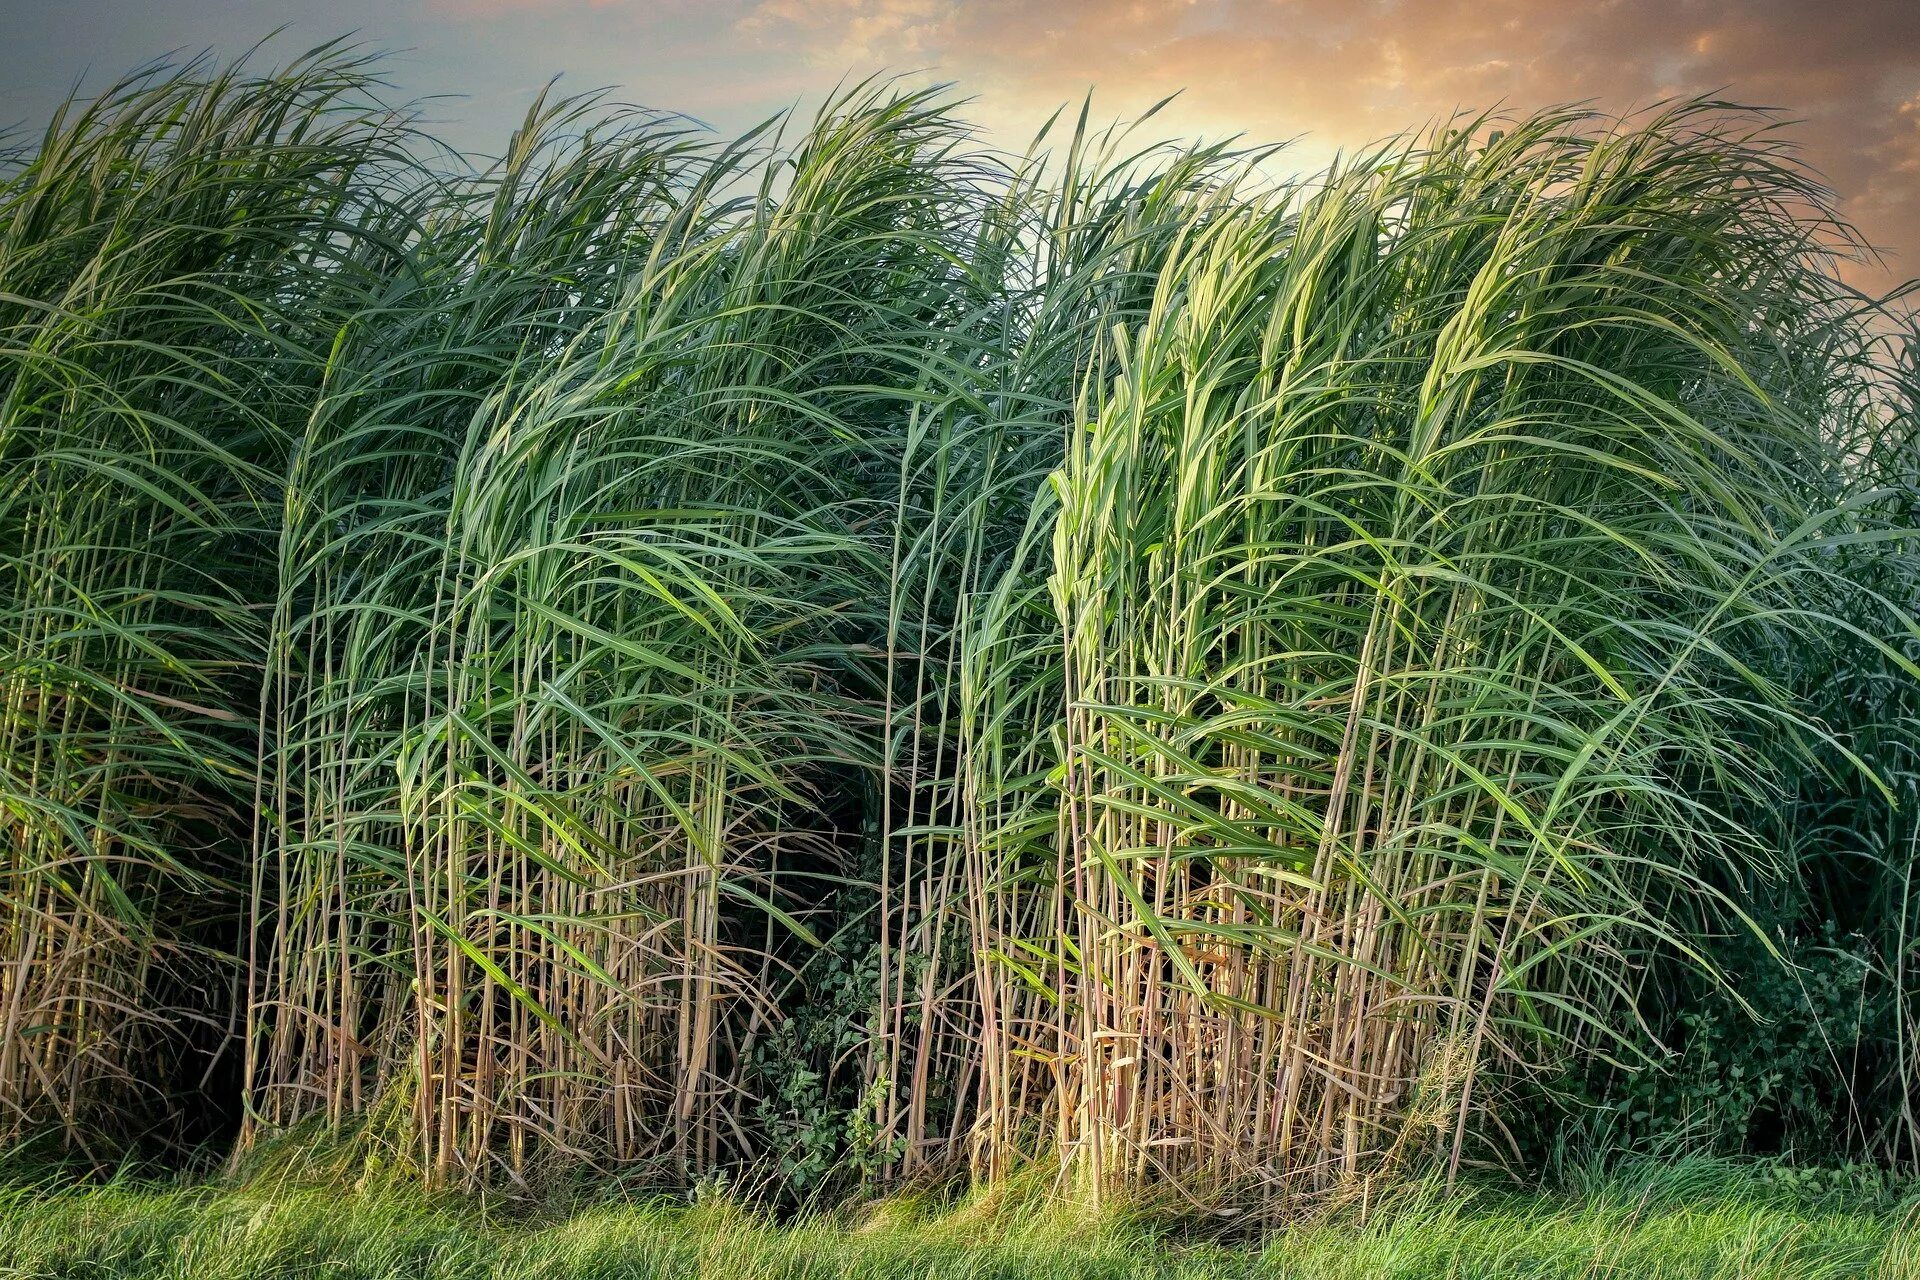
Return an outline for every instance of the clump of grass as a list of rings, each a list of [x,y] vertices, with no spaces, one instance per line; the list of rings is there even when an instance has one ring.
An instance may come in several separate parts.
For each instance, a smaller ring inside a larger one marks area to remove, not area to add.
[[[1813,275],[1808,227],[1782,211],[1815,198],[1799,173],[1697,104],[1609,133],[1570,113],[1521,120],[1490,144],[1461,131],[1346,164],[1311,189],[1269,197],[1221,192],[1191,209],[1144,314],[1095,361],[1060,471],[1049,592],[1060,632],[1057,761],[1043,785],[1056,810],[1053,934],[990,944],[1054,955],[1043,997],[1063,1015],[1040,1039],[1059,1064],[1059,1133],[1098,1181],[1340,1186],[1410,1149],[1440,1149],[1457,1169],[1486,1083],[1577,1037],[1598,1053],[1640,1053],[1614,1015],[1633,998],[1618,973],[1653,951],[1683,951],[1737,909],[1715,886],[1716,869],[1774,857],[1749,815],[1766,812],[1790,764],[1840,747],[1791,683],[1741,658],[1856,625],[1897,634],[1902,614],[1828,616],[1810,602],[1834,548],[1883,535],[1848,500],[1847,463],[1815,414],[1837,390],[1825,348],[1805,364],[1795,333],[1824,335],[1848,301]]]
[[[296,424],[317,397],[351,255],[334,227],[374,209],[403,126],[369,98],[372,75],[364,60],[323,49],[268,77],[205,63],[147,69],[61,111],[35,145],[0,158],[0,665],[0,1137],[55,1126],[69,1145],[106,1157],[120,1138],[152,1128],[202,1076],[225,1036],[248,863],[245,812],[257,761],[257,691],[275,512]]]

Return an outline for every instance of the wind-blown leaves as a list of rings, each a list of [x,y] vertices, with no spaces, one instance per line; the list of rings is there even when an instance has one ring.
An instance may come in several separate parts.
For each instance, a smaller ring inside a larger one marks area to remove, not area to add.
[[[1845,232],[1761,120],[1719,103],[1682,103],[1621,123],[1570,110],[1451,125],[1283,182],[1271,151],[1160,145],[1055,122],[1022,158],[983,145],[940,93],[857,85],[813,118],[718,142],[680,118],[542,97],[494,164],[441,153],[381,103],[368,64],[327,49],[281,73],[158,68],[68,112],[0,185],[0,615],[6,840],[0,1089],[18,1133],[52,1122],[91,1145],[166,1111],[168,1033],[216,1055],[236,1024],[247,1138],[306,1125],[359,1134],[434,1181],[525,1181],[558,1164],[623,1165],[673,1183],[771,1163],[806,1195],[822,1150],[859,1178],[1048,1158],[1103,1190],[1173,1178],[1197,1196],[1337,1191],[1433,1153],[1454,1167],[1500,1154],[1502,1100],[1573,1051],[1635,1063],[1659,1054],[1648,987],[1665,965],[1711,977],[1753,902],[1869,860],[1885,985],[1910,1000],[1914,645],[1912,373],[1882,336],[1894,312],[1847,295],[1827,270]],[[1903,1058],[1873,1077],[1880,1151],[1911,1149]]]

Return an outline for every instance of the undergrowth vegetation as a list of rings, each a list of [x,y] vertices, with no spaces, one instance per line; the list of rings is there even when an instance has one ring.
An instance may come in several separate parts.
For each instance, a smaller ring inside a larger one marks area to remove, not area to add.
[[[17,1187],[0,1194],[0,1256],[5,1275],[25,1280],[77,1275],[124,1280],[259,1280],[321,1270],[339,1280],[593,1280],[598,1277],[736,1280],[1053,1277],[1063,1280],[1594,1280],[1901,1280],[1920,1273],[1920,1239],[1913,1200],[1867,1174],[1804,1185],[1788,1169],[1695,1162],[1631,1165],[1556,1195],[1520,1195],[1483,1188],[1404,1187],[1364,1215],[1355,1209],[1276,1233],[1262,1243],[1194,1235],[1168,1205],[1128,1200],[1097,1211],[1018,1182],[954,1201],[910,1195],[782,1225],[720,1195],[691,1204],[645,1199],[503,1215],[483,1212],[470,1197],[430,1201],[378,1187],[351,1191],[307,1185],[176,1186],[123,1179],[94,1187]]]
[[[594,1169],[649,1187],[733,1186],[793,1206],[968,1169],[989,1184],[1040,1164],[1101,1199],[1167,1186],[1211,1210],[1365,1201],[1408,1174],[1577,1164],[1599,1152],[1743,1151],[1902,1169],[1915,1159],[1916,850],[1920,841],[1920,371],[1901,310],[1837,283],[1836,256],[1862,251],[1766,116],[1700,100],[1613,121],[1579,109],[1453,122],[1293,179],[1272,149],[1163,143],[1061,117],[1021,156],[979,140],[948,96],[871,83],[731,141],[670,115],[543,97],[495,162],[448,153],[384,100],[373,63],[331,47],[269,74],[199,62],[150,68],[67,110],[0,163],[0,1131],[55,1138],[99,1164],[141,1144],[351,1138],[354,1167],[445,1186],[534,1188]],[[188,1194],[160,1215],[191,1236],[236,1209]]]

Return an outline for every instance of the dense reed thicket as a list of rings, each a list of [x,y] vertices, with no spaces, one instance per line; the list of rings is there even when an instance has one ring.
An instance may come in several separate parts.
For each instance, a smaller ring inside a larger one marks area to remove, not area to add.
[[[489,1185],[596,1167],[678,1185],[725,1174],[808,1197],[954,1168],[992,1177],[1041,1159],[1102,1193],[1170,1179],[1204,1200],[1350,1192],[1399,1169],[1545,1159],[1539,1115],[1604,1146],[1671,1139],[1909,1162],[1915,1150],[1916,807],[1920,805],[1920,375],[1896,310],[1835,283],[1849,234],[1761,116],[1691,101],[1618,122],[1575,110],[1453,123],[1291,180],[1271,151],[1163,144],[1056,122],[1023,157],[983,144],[943,96],[868,85],[732,142],[665,115],[543,99],[494,163],[448,154],[383,102],[371,64],[329,48],[278,72],[162,65],[68,109],[0,169],[0,798],[8,857],[0,900],[0,1092],[14,1137],[51,1128],[95,1159],[150,1131],[186,1141],[238,1113],[243,1143],[284,1132],[334,1135],[432,1181]],[[1741,1077],[1724,1051],[1739,1024],[1819,1039],[1661,1127],[1646,1082]]]

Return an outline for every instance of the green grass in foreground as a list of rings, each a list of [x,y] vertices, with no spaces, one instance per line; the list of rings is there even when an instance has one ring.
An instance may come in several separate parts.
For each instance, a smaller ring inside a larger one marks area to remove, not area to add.
[[[0,1277],[178,1277],[196,1280],[299,1275],[351,1280],[367,1277],[493,1278],[718,1277],[741,1280],[781,1277],[1043,1277],[1058,1280],[1152,1277],[1271,1277],[1275,1280],[1603,1277],[1920,1277],[1920,1204],[1914,1188],[1800,1182],[1772,1170],[1686,1162],[1639,1167],[1578,1192],[1549,1195],[1482,1190],[1450,1196],[1417,1195],[1366,1222],[1336,1218],[1279,1232],[1260,1245],[1201,1244],[1121,1215],[1092,1216],[1058,1205],[983,1194],[940,1210],[897,1199],[855,1216],[779,1226],[728,1202],[603,1205],[560,1219],[506,1219],[463,1201],[427,1201],[417,1194],[120,1183],[82,1188],[17,1185],[0,1193]]]

